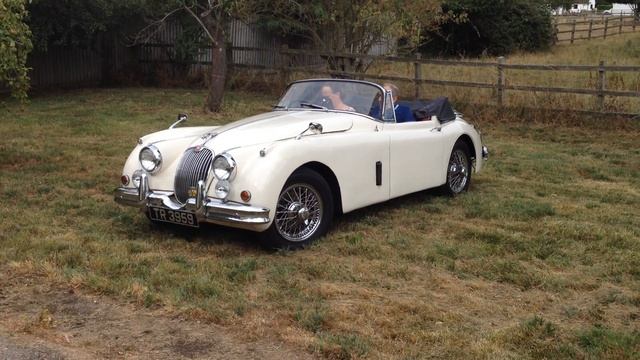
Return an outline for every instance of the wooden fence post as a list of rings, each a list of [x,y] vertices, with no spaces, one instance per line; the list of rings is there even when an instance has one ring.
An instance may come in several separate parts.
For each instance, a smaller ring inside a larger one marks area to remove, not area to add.
[[[609,21],[608,17],[606,20],[605,18],[605,22],[604,33],[603,38],[606,39],[608,30],[608,25]]]
[[[572,25],[571,38],[570,43],[573,44],[574,42],[576,27],[576,21],[574,18]]]
[[[632,31],[635,32],[636,30],[636,26],[638,19],[634,14],[632,22]]]
[[[597,98],[597,106],[599,111],[604,112],[605,100],[604,90],[605,90],[606,75],[605,62],[600,60],[598,71],[597,90],[598,91]]]
[[[288,48],[288,44],[287,46],[286,44],[281,46],[280,53],[280,59],[281,63],[280,65],[281,69],[281,73],[283,85],[283,88],[287,86],[289,84],[290,78],[289,73],[290,73],[289,69],[290,63]]]
[[[624,21],[624,18],[622,12],[620,16],[619,33],[617,34],[622,34],[622,30]]]
[[[415,92],[414,97],[416,101],[420,99],[420,92],[422,76],[422,67],[420,62],[418,61],[421,59],[421,55],[419,52],[416,56],[417,61],[414,62],[414,80]]]
[[[589,25],[588,35],[588,39],[591,40],[592,36],[593,24],[593,19],[591,19]]]
[[[498,77],[497,84],[497,99],[498,107],[501,108],[503,107],[504,93],[505,80],[504,71],[505,57],[500,57],[496,60],[498,61],[497,66]]]

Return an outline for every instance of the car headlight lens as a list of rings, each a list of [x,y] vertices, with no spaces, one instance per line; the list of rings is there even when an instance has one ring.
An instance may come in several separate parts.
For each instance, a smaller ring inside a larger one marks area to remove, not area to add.
[[[228,154],[224,153],[215,157],[213,161],[213,172],[216,178],[220,180],[232,180],[235,174],[236,168],[236,163],[234,159]]]
[[[160,151],[154,145],[150,145],[145,147],[140,151],[139,156],[139,160],[142,167],[146,171],[151,173],[158,170],[160,166],[162,161],[162,157]]]

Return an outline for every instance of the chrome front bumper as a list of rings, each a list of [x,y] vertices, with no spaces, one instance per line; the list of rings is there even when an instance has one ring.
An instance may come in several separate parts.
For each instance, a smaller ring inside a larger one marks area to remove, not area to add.
[[[150,191],[147,177],[145,173],[140,180],[140,184],[138,188],[129,188],[119,187],[114,192],[114,200],[118,203],[124,205],[141,208],[150,207],[159,207],[174,210],[179,210],[188,211],[194,213],[200,222],[208,222],[222,224],[237,225],[241,224],[254,225],[266,224],[270,221],[269,216],[270,210],[266,208],[251,206],[233,202],[225,202],[219,199],[211,198],[205,196],[205,187],[202,181],[198,184],[196,198],[191,198],[183,205],[177,202],[173,196],[173,192],[163,191]]]

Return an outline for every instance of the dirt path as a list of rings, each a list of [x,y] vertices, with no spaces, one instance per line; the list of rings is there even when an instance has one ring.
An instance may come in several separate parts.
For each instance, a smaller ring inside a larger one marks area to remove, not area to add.
[[[240,338],[221,326],[203,323],[179,317],[172,317],[159,310],[140,309],[128,304],[121,304],[104,297],[83,295],[69,288],[53,287],[44,283],[44,279],[5,278],[0,274],[0,360],[9,359],[147,359],[308,359],[313,357],[307,353],[292,349],[282,344],[265,340],[250,342]]]

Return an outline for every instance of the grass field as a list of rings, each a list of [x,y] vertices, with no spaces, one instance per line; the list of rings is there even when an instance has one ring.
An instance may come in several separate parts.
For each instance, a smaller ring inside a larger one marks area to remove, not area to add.
[[[29,105],[3,104],[0,108],[5,115],[0,125],[0,273],[20,277],[39,276],[51,282],[165,311],[222,324],[248,338],[273,337],[326,358],[567,358],[636,358],[640,357],[640,127],[637,122],[588,122],[574,126],[539,125],[511,119],[496,122],[478,118],[493,155],[485,171],[474,178],[470,192],[454,199],[431,192],[418,193],[342,216],[329,235],[307,250],[295,252],[268,252],[259,247],[253,234],[211,226],[190,234],[151,225],[142,213],[114,204],[111,191],[117,185],[123,162],[140,135],[167,127],[179,111],[191,114],[191,125],[219,124],[269,109],[274,97],[236,92],[228,94],[224,111],[216,116],[202,113],[203,91],[138,89],[86,90],[34,98]]]

